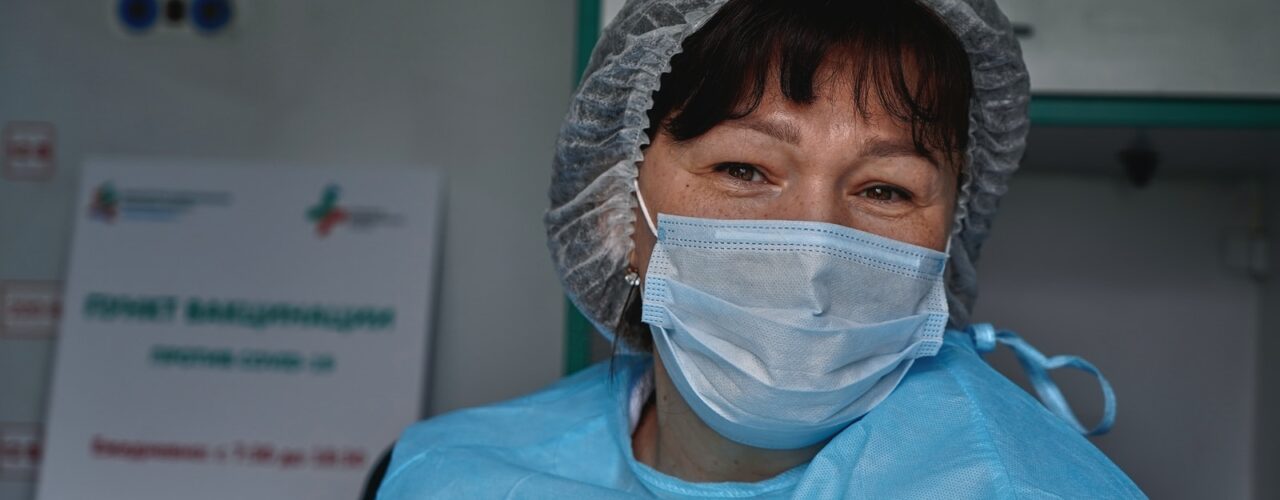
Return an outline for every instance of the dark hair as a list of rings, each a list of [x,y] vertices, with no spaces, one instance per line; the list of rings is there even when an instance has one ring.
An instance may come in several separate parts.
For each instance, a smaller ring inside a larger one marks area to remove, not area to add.
[[[648,113],[650,142],[660,129],[679,141],[696,138],[723,121],[745,117],[758,107],[774,74],[782,95],[793,103],[810,104],[815,100],[815,89],[829,75],[818,73],[832,57],[848,57],[853,74],[830,76],[847,79],[856,108],[866,119],[876,103],[891,118],[910,128],[916,150],[962,168],[969,132],[969,105],[973,90],[969,60],[961,42],[931,10],[913,0],[730,0],[697,31],[683,41],[683,51],[671,59],[671,71],[663,75]],[[629,298],[615,333],[631,346],[648,352],[653,342],[640,319],[640,301],[634,292]]]
[[[702,27],[683,42],[683,51],[672,58],[670,72],[664,74],[648,115],[651,141],[659,127],[679,141],[696,138],[723,121],[747,116],[759,105],[774,74],[783,96],[795,103],[810,104],[815,100],[815,88],[824,76],[817,73],[836,54],[851,58],[853,74],[845,76],[852,85],[851,98],[865,119],[873,97],[890,117],[910,127],[916,147],[922,153],[940,153],[955,161],[967,146],[969,101],[973,90],[968,58],[959,40],[933,12],[912,0],[731,0]]]

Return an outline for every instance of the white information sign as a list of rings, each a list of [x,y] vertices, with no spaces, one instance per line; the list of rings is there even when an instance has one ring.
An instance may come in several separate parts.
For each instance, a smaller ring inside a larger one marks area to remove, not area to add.
[[[82,178],[52,389],[43,462],[37,492],[39,499],[354,499],[377,458],[421,412],[427,367],[428,331],[442,207],[440,178],[429,170],[331,170],[195,162],[100,160],[87,163]]]

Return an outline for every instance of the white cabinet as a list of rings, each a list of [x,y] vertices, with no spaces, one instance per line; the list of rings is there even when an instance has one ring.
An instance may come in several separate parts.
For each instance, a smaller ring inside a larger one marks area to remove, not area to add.
[[[1030,28],[1031,33],[1022,37],[1022,48],[1031,74],[1033,91],[1039,94],[1103,94],[1280,98],[1280,0],[996,0],[1013,23]]]

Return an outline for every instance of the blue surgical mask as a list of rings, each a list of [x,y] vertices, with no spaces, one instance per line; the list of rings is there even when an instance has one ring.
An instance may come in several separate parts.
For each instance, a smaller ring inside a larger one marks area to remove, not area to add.
[[[948,317],[943,276],[947,254],[829,223],[769,220],[716,220],[659,214],[656,229],[641,198],[642,211],[657,240],[647,269],[643,294],[643,320],[650,325],[655,345],[678,392],[703,421],[720,434],[741,444],[770,449],[796,449],[824,441],[872,409],[891,393],[917,358],[937,354]]]

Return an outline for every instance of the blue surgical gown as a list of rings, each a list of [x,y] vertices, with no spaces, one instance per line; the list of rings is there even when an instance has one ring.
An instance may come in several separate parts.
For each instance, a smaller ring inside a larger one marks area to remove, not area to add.
[[[382,500],[433,498],[866,498],[917,498],[940,499],[977,498],[1145,498],[1135,484],[1094,446],[1028,394],[988,366],[975,352],[972,336],[958,331],[947,331],[943,348],[935,357],[918,359],[895,391],[877,407],[834,437],[809,463],[758,483],[693,483],[667,475],[634,460],[630,436],[640,403],[637,388],[652,374],[649,356],[620,356],[573,375],[538,393],[503,403],[446,414],[410,427],[397,443],[378,497]]]

